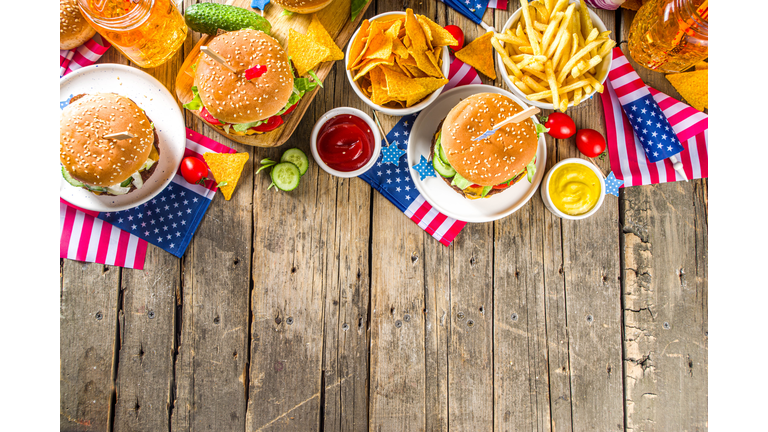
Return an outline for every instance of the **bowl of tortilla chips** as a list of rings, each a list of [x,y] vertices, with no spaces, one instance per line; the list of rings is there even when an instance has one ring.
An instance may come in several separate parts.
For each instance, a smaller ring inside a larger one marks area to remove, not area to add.
[[[372,108],[392,116],[401,116],[415,113],[425,108],[439,96],[441,90],[448,82],[450,59],[447,46],[457,44],[453,36],[439,25],[421,15],[414,15],[410,8],[404,12],[388,12],[364,21],[352,37],[346,52],[347,77],[355,93]]]

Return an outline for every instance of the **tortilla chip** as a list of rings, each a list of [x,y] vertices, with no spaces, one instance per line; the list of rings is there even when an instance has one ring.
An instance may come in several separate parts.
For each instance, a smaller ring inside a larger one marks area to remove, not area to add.
[[[402,24],[400,20],[390,20],[386,21],[372,21],[369,31],[370,34],[385,33],[392,27],[396,26],[399,28]]]
[[[436,66],[436,62],[433,56],[431,51],[421,52],[409,49],[409,53],[413,56],[419,69],[424,72],[428,76],[430,76],[439,78],[443,78],[442,71]]]
[[[330,50],[316,41],[290,28],[289,33],[289,41],[287,53],[291,58],[297,70],[297,74],[301,76],[305,75],[308,71],[313,69],[327,57],[330,55]]]
[[[385,34],[387,34],[394,39],[398,38],[399,33],[402,26],[402,21],[398,20],[394,20],[394,21],[390,27],[385,31]]]
[[[370,75],[372,91],[371,100],[378,105],[383,105],[391,100],[385,87],[386,83],[384,73],[382,67],[377,67],[372,69]]]
[[[406,47],[405,46],[399,39],[396,38],[391,41],[393,42],[392,51],[396,54],[401,58],[405,58],[409,57],[409,54]]]
[[[423,29],[414,15],[412,9],[408,8],[406,11],[405,28],[407,37],[410,39],[411,47],[417,51],[424,52],[428,50],[426,36]],[[408,46],[407,42],[405,46]]]
[[[386,59],[375,59],[367,60],[361,64],[361,68],[359,72],[355,76],[353,79],[354,82],[361,78],[374,68],[379,65],[383,64],[392,65],[394,64],[394,55],[390,55],[390,58]]]
[[[323,61],[334,61],[344,59],[344,54],[334,41],[330,35],[314,13],[312,19],[308,28],[307,35],[323,46],[329,49],[330,53]]]
[[[494,32],[488,32],[477,38],[460,50],[454,54],[457,58],[473,67],[479,72],[485,75],[491,79],[496,79],[496,75],[493,58],[493,48],[491,42]]]
[[[695,65],[695,70],[707,70],[708,68],[708,63],[704,61],[701,61]]]
[[[414,77],[406,65],[403,64],[401,59],[398,57],[395,58],[395,63],[402,72],[406,75],[412,78]]]
[[[392,39],[388,34],[379,33],[372,36],[371,41],[364,55],[364,59],[385,59],[389,58],[393,50],[393,43]]]
[[[696,71],[665,75],[668,80],[688,103],[697,110],[702,111],[708,107],[708,69]]]
[[[448,83],[449,80],[445,79],[433,78],[430,77],[426,78],[420,78],[415,80],[420,89],[418,92],[406,98],[406,107],[410,107],[420,102],[434,92]]]
[[[237,153],[233,154],[208,152],[203,154],[204,159],[207,164],[217,183],[227,183],[218,187],[227,201],[230,200],[245,165],[249,158],[248,153]]]
[[[426,38],[427,46],[428,50],[432,50],[433,48],[432,40],[433,38],[431,30],[427,24],[421,20],[421,16],[417,16],[417,21],[421,27],[424,33]]]
[[[419,15],[417,18],[423,28],[428,28],[431,35],[431,42],[433,47],[444,46],[457,45],[458,41],[448,31],[425,16]]]
[[[366,18],[362,23],[359,31],[355,39],[351,43],[349,57],[349,59],[352,59],[347,66],[347,69],[350,70],[358,63],[362,55],[367,44],[368,39],[367,37],[370,24]]]

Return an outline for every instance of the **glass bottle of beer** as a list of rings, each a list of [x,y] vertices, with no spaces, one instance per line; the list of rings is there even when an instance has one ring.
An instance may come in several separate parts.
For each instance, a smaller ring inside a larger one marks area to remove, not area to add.
[[[649,69],[663,73],[681,72],[708,57],[708,0],[651,0],[640,8],[631,25],[628,44],[629,54],[637,63]]]

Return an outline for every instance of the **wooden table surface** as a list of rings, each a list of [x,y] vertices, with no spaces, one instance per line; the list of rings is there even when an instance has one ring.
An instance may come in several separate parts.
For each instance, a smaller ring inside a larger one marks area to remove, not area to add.
[[[61,266],[60,426],[62,431],[332,431],[482,431],[569,430],[698,431],[707,429],[708,324],[707,319],[707,182],[701,180],[623,189],[618,199],[609,195],[597,215],[582,221],[559,220],[546,210],[538,193],[518,212],[497,222],[467,225],[450,248],[440,244],[362,180],[333,178],[312,163],[299,188],[289,194],[267,189],[270,181],[265,173],[254,175],[254,166],[265,157],[276,159],[285,148],[300,147],[309,155],[308,139],[315,120],[332,107],[351,106],[372,113],[350,90],[342,62],[337,62],[292,138],[280,149],[253,148],[229,141],[185,111],[186,126],[251,155],[231,202],[217,194],[182,260],[150,245],[144,271],[63,260]],[[405,1],[411,8],[441,24],[460,24],[469,41],[482,33],[480,28],[437,1]],[[569,112],[578,127],[606,131],[600,99],[596,97]],[[182,52],[167,64],[147,71],[172,89],[178,68],[200,35],[190,32]],[[626,39],[633,12],[596,10],[618,41]],[[572,139],[547,139],[549,167],[563,158],[579,156]],[[645,83],[679,98],[664,76],[636,67]],[[510,1],[509,11],[488,9],[484,20],[500,29],[518,3]],[[374,0],[365,16],[403,8],[403,0]],[[130,64],[117,50],[110,49],[100,62]],[[382,116],[387,131],[398,119]],[[608,172],[608,159],[598,163]]]

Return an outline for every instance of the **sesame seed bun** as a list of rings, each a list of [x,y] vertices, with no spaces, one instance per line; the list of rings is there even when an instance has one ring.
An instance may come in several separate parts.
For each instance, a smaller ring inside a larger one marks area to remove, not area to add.
[[[479,141],[471,141],[500,122],[522,110],[518,104],[506,96],[494,93],[479,93],[464,99],[452,109],[446,117],[441,128],[441,145],[451,166],[464,178],[480,186],[493,186],[507,181],[524,169],[537,153],[538,140],[533,122],[530,118],[520,123],[514,123],[503,127],[489,138]]]
[[[76,3],[76,0],[60,0],[60,50],[67,50],[73,49],[83,44],[95,35],[96,31],[85,19],[82,15]]]
[[[276,4],[287,10],[302,14],[306,14],[313,13],[322,9],[329,5],[334,0],[272,0],[272,3]]]
[[[106,187],[117,185],[138,171],[147,160],[154,147],[155,134],[148,116],[129,98],[111,93],[97,93],[73,97],[68,106],[63,110],[60,122],[60,161],[65,168],[75,179],[93,186]],[[118,140],[102,138],[106,135],[126,131],[130,133],[136,138]]]
[[[201,54],[194,80],[205,108],[216,118],[223,122],[232,123],[246,123],[266,119],[276,114],[285,106],[293,91],[293,75],[289,66],[287,54],[278,41],[263,32],[251,29],[244,29],[225,33],[215,37],[207,46],[220,54],[237,73],[233,73],[207,55]],[[267,71],[259,77],[252,80],[246,80],[243,72],[257,65],[267,66]]]

